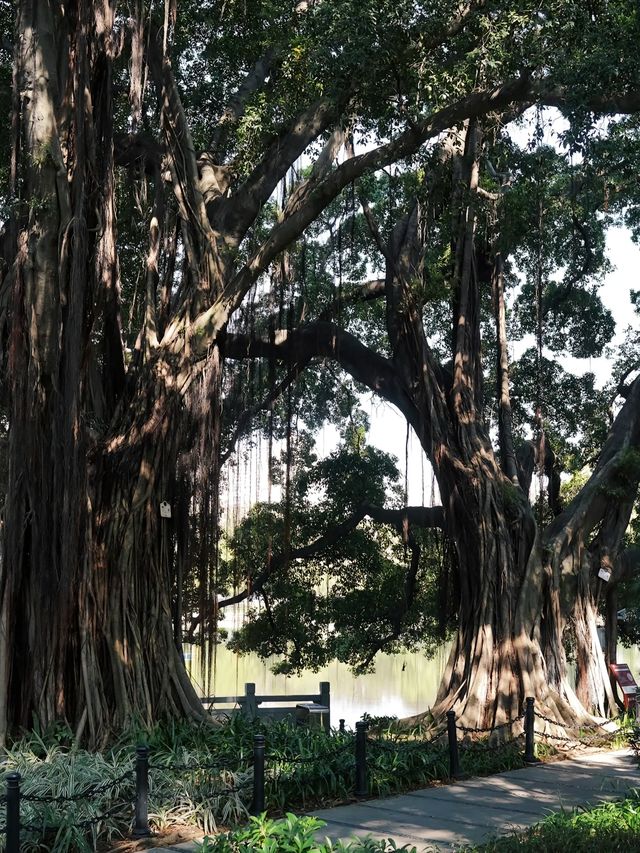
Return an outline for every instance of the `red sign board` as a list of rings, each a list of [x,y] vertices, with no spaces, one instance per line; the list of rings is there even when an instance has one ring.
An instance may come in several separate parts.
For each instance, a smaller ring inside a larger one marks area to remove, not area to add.
[[[638,686],[630,670],[628,664],[610,664],[609,668],[614,676],[623,693],[624,703],[625,708],[629,707],[630,703],[635,702],[636,693]]]

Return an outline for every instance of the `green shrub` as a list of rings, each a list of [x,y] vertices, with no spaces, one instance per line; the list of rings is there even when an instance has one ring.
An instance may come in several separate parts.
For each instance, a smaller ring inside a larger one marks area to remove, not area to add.
[[[265,733],[267,758],[266,765],[265,807],[274,817],[294,809],[306,810],[352,800],[355,786],[354,734],[299,728],[283,722],[251,724],[237,716],[223,726],[174,724],[131,730],[103,753],[91,753],[74,746],[72,733],[60,726],[45,733],[32,732],[3,751],[3,772],[17,770],[22,775],[22,790],[27,797],[46,798],[68,797],[84,791],[91,796],[71,802],[22,801],[21,810],[23,825],[31,828],[23,832],[23,853],[88,853],[130,833],[132,821],[133,774],[135,743],[146,742],[150,748],[149,818],[153,832],[181,826],[196,827],[204,834],[246,822],[252,797],[252,753],[255,732]],[[406,733],[391,720],[378,720],[377,728],[369,733],[367,751],[370,796],[387,796],[448,779],[449,765],[445,742],[429,743],[421,729]],[[523,744],[516,742],[496,748],[487,741],[472,744],[465,740],[460,743],[462,770],[471,775],[483,775],[522,766]],[[3,807],[0,803],[0,824],[4,823]],[[4,846],[4,835],[0,834],[0,852]]]
[[[604,803],[594,807],[581,807],[574,810],[553,814],[538,824],[523,833],[498,839],[478,847],[466,848],[459,853],[554,853],[568,849],[573,853],[640,853],[640,792],[636,791],[621,802]]]
[[[372,838],[354,839],[348,842],[332,842],[328,839],[322,842],[317,841],[315,835],[325,825],[323,821],[307,816],[300,817],[289,813],[280,820],[270,820],[264,814],[259,817],[252,817],[248,826],[237,830],[212,837],[206,837],[198,847],[198,853],[259,853],[390,853],[397,850],[416,853],[416,848],[407,846],[397,847],[392,839],[377,840]]]

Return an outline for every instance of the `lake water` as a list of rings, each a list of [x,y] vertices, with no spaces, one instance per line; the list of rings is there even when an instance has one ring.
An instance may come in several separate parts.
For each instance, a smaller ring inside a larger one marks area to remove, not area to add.
[[[297,677],[275,676],[270,669],[276,659],[262,661],[255,655],[238,656],[222,645],[216,648],[214,672],[207,690],[199,682],[199,648],[185,646],[185,653],[191,652],[191,661],[187,662],[193,679],[202,695],[243,695],[245,682],[255,682],[257,694],[281,694],[288,695],[316,693],[320,681],[329,681],[331,689],[331,722],[336,726],[340,718],[345,719],[347,726],[352,727],[365,711],[371,715],[394,715],[400,718],[424,711],[433,704],[442,673],[447,661],[448,646],[443,646],[433,659],[418,653],[391,656],[379,655],[376,659],[375,673],[355,677],[346,665],[335,661],[317,673],[307,672]],[[618,661],[628,663],[637,680],[640,669],[640,652],[639,648],[625,649],[621,647],[618,654]]]
[[[335,661],[316,673],[308,671],[297,677],[275,676],[270,668],[276,660],[262,661],[255,655],[238,656],[220,644],[216,650],[214,671],[207,691],[200,682],[199,649],[185,645],[188,669],[202,696],[243,695],[245,682],[255,682],[257,694],[279,694],[288,695],[318,693],[320,681],[329,681],[331,691],[331,722],[336,726],[340,718],[344,719],[348,727],[353,727],[365,712],[371,715],[392,715],[403,717],[426,710],[434,702],[441,676],[446,663],[448,647],[442,647],[431,660],[418,653],[398,655],[377,655],[375,673],[355,677],[347,665]]]

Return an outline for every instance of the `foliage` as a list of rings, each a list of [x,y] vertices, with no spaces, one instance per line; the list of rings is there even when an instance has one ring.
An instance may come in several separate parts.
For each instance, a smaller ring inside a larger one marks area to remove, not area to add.
[[[316,840],[316,836],[325,824],[316,818],[305,816],[300,817],[290,813],[280,820],[270,820],[264,814],[259,817],[252,817],[248,827],[229,833],[205,838],[198,848],[198,853],[249,853],[254,850],[263,853],[392,853],[397,850],[415,853],[416,849],[408,846],[398,847],[392,839],[377,840],[372,838],[358,839],[345,843],[341,842],[332,843],[328,838],[322,842]]]
[[[550,815],[540,823],[522,833],[503,838],[472,848],[461,848],[460,853],[545,853],[566,849],[582,853],[629,853],[640,850],[640,794],[635,792],[620,802],[603,803],[593,807],[583,807]]]
[[[370,668],[381,638],[394,635],[384,646],[388,652],[419,648],[432,652],[442,640],[447,618],[456,606],[448,597],[443,581],[446,559],[441,535],[428,530],[413,533],[422,550],[413,600],[406,602],[405,595],[410,556],[398,530],[367,520],[304,560],[295,559],[296,551],[325,536],[363,504],[391,507],[400,505],[399,473],[392,457],[366,444],[364,428],[352,424],[346,429],[344,443],[320,462],[311,453],[297,466],[291,482],[292,501],[254,506],[226,543],[222,574],[233,578],[234,586],[265,559],[264,554],[291,549],[285,572],[277,570],[265,585],[262,595],[264,607],[253,606],[243,627],[231,638],[230,645],[235,651],[255,651],[262,657],[281,655],[275,671],[289,673],[306,668],[317,670],[334,658],[351,664],[359,673]]]
[[[254,733],[263,732],[266,739],[266,807],[272,815],[294,808],[307,809],[352,800],[355,782],[353,732],[326,734],[322,730],[293,726],[289,722],[248,721],[235,715],[223,725],[159,724],[150,730],[142,727],[125,733],[103,753],[89,752],[74,745],[73,733],[61,726],[44,733],[33,732],[10,745],[4,756],[4,771],[18,770],[22,776],[22,794],[55,797],[86,791],[89,795],[85,800],[47,804],[22,801],[22,824],[29,826],[51,825],[55,830],[24,832],[23,851],[93,851],[96,846],[128,834],[132,817],[134,746],[144,741],[150,748],[150,779],[149,812],[151,828],[158,832],[182,826],[198,827],[204,833],[217,831],[217,827],[241,824],[247,819],[252,793],[251,759]],[[401,729],[392,721],[382,727],[383,720],[368,741],[369,792],[374,796],[388,796],[448,779],[448,752],[442,742],[430,743],[420,727],[410,730]],[[464,773],[481,775],[522,766],[522,744],[516,743],[498,748],[461,749],[461,763]],[[109,811],[120,802],[123,807],[88,829],[75,825]],[[232,837],[241,840],[257,824],[253,820],[249,828]],[[103,788],[113,779],[115,783],[94,796],[93,787]],[[214,842],[224,844],[224,836]]]

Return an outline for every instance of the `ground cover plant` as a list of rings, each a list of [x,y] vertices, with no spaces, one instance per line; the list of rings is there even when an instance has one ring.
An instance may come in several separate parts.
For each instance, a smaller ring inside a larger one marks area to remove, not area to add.
[[[268,820],[265,815],[251,818],[250,824],[245,828],[211,838],[207,837],[198,848],[199,853],[250,853],[254,851],[261,853],[335,853],[389,853],[396,850],[415,851],[415,848],[397,847],[392,839],[375,840],[371,838],[357,839],[347,842],[317,841],[316,834],[324,825],[323,821],[308,816],[300,817],[290,813],[281,820]]]
[[[633,853],[640,850],[640,793],[635,793],[620,802],[602,804],[595,807],[554,814],[526,832],[496,840],[482,846],[460,848],[460,853],[557,853],[565,848],[580,853]],[[392,839],[354,839],[346,843],[317,840],[316,835],[321,835],[323,822],[309,817],[300,818],[288,813],[284,819],[275,821],[261,817],[252,819],[248,826],[234,832],[221,834],[213,838],[206,838],[199,848],[200,853],[248,853],[252,850],[270,853],[326,853],[337,851],[383,853],[398,849],[413,853],[417,848],[407,846],[397,847]]]
[[[606,803],[590,808],[582,808],[554,814],[525,832],[496,840],[482,846],[462,849],[460,853],[552,853],[563,850],[570,850],[574,853],[635,853],[640,850],[640,792],[637,791],[620,802]]]
[[[252,796],[252,754],[254,733],[263,732],[266,740],[265,807],[272,818],[296,809],[302,810],[353,801],[355,785],[354,734],[299,728],[284,722],[247,721],[238,715],[221,726],[179,724],[133,729],[102,752],[90,752],[75,745],[72,733],[60,727],[44,733],[33,732],[12,744],[4,753],[2,771],[18,770],[22,777],[23,850],[64,852],[102,849],[131,832],[135,744],[146,742],[150,750],[150,825],[154,832],[195,828],[204,834],[247,823]],[[371,797],[386,796],[449,779],[449,762],[446,743],[441,736],[434,740],[421,728],[402,730],[395,721],[373,721],[367,744],[369,791]],[[522,738],[497,746],[486,739],[472,743],[467,739],[460,742],[461,771],[469,775],[484,775],[524,766]],[[5,839],[0,834],[0,850]]]

